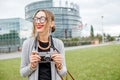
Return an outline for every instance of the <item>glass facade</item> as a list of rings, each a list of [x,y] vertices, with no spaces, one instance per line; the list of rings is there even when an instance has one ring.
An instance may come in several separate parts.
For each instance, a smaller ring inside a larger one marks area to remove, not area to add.
[[[26,5],[25,10],[25,19],[29,21],[32,21],[32,18],[35,12],[39,9],[44,9],[51,10],[54,14],[55,16],[55,20],[56,30],[53,34],[53,36],[60,38],[64,38],[67,37],[65,38],[76,37],[80,37],[80,33],[81,33],[80,29],[76,29],[75,27],[79,26],[81,24],[79,12],[79,8],[65,6],[63,7],[64,6],[60,7],[62,6],[57,6],[54,4],[59,2],[56,0],[57,1],[53,0],[42,0],[40,1],[34,2],[30,4]],[[67,4],[69,3],[63,2]],[[77,6],[77,7],[79,6],[75,5],[73,6]]]
[[[31,30],[32,26],[31,27],[32,23],[23,19],[19,18],[10,18],[8,19],[0,19],[0,52],[9,52],[17,50],[17,47],[18,49],[21,45],[24,39],[25,39],[30,36],[30,35],[32,28]]]

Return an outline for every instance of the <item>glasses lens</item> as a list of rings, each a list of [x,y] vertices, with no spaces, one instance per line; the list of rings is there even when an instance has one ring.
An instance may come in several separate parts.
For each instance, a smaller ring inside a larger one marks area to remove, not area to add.
[[[41,17],[40,22],[43,23],[47,20],[46,19],[45,17]]]
[[[33,21],[36,22],[38,21],[38,18],[33,18]]]
[[[33,18],[33,21],[37,22],[38,20],[40,23],[44,23],[46,21],[46,17],[45,17],[41,16],[43,17],[37,18],[38,17]]]

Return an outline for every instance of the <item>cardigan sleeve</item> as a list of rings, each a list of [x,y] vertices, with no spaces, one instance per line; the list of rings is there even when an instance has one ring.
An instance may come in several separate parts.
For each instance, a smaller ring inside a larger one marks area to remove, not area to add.
[[[67,72],[66,64],[65,57],[65,52],[64,45],[62,41],[58,39],[56,43],[57,43],[56,47],[60,53],[61,55],[62,53],[63,60],[62,65],[62,69],[60,70],[58,70],[58,74],[62,76],[64,76]]]
[[[30,63],[29,58],[29,51],[30,53],[29,48],[30,47],[29,44],[30,44],[29,41],[30,40],[25,40],[22,47],[21,57],[21,61],[20,72],[21,76],[26,77],[28,77],[32,72],[36,70],[37,69],[32,69],[29,64]]]

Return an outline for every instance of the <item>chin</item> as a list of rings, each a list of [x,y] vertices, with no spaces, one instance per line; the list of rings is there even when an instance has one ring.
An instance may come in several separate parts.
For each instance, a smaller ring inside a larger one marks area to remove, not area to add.
[[[42,30],[37,30],[37,32],[42,33],[44,31]]]

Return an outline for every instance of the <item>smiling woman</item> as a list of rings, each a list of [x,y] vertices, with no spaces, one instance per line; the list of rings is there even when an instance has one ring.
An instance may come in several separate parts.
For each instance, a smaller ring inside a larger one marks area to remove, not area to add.
[[[22,49],[21,58],[21,67],[20,72],[22,76],[28,77],[28,80],[61,80],[61,77],[65,75],[67,71],[66,66],[64,54],[64,45],[62,41],[56,38],[52,38],[51,32],[54,32],[55,30],[54,16],[53,13],[47,10],[39,10],[34,14],[33,19],[33,29],[32,38],[30,38],[24,41]]]

